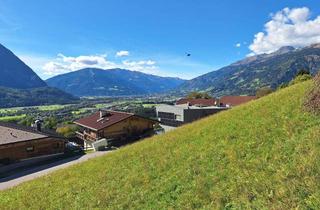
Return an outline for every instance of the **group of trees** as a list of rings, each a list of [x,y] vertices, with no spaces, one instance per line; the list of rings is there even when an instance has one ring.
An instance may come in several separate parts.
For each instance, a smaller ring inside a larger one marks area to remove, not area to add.
[[[188,99],[210,99],[213,97],[207,92],[190,92],[187,96]]]
[[[79,127],[77,125],[71,124],[64,124],[66,125],[59,126],[56,130],[56,132],[62,135],[67,138],[70,138],[75,136],[76,131],[79,131]]]

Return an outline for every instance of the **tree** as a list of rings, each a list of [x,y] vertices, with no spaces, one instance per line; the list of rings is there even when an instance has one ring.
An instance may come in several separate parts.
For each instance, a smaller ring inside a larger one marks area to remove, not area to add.
[[[296,76],[303,75],[311,75],[309,70],[305,69],[301,69],[301,71],[300,69]]]
[[[273,89],[269,87],[263,87],[259,89],[256,91],[256,95],[259,99],[260,98],[269,94],[273,92]]]
[[[18,122],[18,124],[19,124],[30,127],[35,121],[35,117],[29,116],[26,117]]]
[[[312,76],[309,74],[298,74],[289,84],[289,86],[292,85],[302,82],[312,79]]]
[[[75,125],[67,125],[59,127],[56,130],[56,132],[62,135],[67,138],[74,137],[77,130],[78,132],[79,128],[79,127]]]
[[[58,122],[57,118],[53,117],[50,117],[44,120],[44,128],[48,129],[52,129],[56,128],[56,127],[58,123]]]
[[[210,99],[213,97],[211,96],[206,92],[190,92],[187,96],[188,99]]]

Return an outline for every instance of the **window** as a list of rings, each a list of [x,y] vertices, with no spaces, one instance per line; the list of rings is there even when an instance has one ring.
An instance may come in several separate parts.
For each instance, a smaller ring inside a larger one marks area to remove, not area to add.
[[[33,152],[34,150],[34,146],[30,146],[26,148],[26,151],[29,152]]]
[[[162,119],[175,119],[174,113],[162,112],[158,112],[158,117]]]
[[[175,115],[175,119],[178,120],[182,120],[181,115]]]

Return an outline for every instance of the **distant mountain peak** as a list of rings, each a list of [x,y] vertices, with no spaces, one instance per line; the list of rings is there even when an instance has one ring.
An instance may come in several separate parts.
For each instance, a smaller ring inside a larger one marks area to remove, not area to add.
[[[247,65],[254,62],[261,62],[265,60],[266,59],[271,58],[271,57],[280,55],[295,51],[296,49],[295,47],[289,46],[283,46],[276,51],[272,53],[267,54],[267,53],[260,54],[256,55],[250,56],[242,60],[236,62],[230,65],[236,66],[239,65]]]
[[[313,44],[309,47],[314,48],[320,48],[320,43],[316,43],[314,44]]]
[[[296,48],[292,46],[284,46],[278,49],[278,50],[270,54],[276,55],[279,55],[294,51]]]
[[[54,87],[58,88],[72,94],[79,96],[125,96],[140,95],[160,93],[164,93],[177,87],[186,81],[178,78],[164,77],[143,73],[142,72],[116,68],[117,69],[107,69],[87,68],[76,71],[56,76],[47,80],[48,85]]]
[[[45,82],[28,66],[22,61],[12,52],[4,46],[0,44],[0,86],[12,88],[24,89],[31,88],[45,87],[47,86]]]
[[[251,56],[232,64],[193,79],[186,82],[180,87],[178,92],[185,93],[192,91],[209,91],[213,96],[230,95],[253,95],[257,89],[266,86],[271,86],[272,88],[276,88],[280,85],[289,83],[301,69],[307,69],[314,75],[320,70],[320,43],[301,48],[295,48],[291,46],[285,46],[274,52],[269,54],[263,54]]]

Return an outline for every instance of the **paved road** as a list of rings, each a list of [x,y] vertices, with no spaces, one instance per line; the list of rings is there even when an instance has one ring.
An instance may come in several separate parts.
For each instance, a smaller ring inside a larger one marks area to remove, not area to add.
[[[105,155],[107,153],[112,152],[110,151],[106,151],[104,152],[96,152],[81,156],[73,157],[65,159],[59,161],[44,165],[27,170],[22,171],[18,173],[5,178],[0,179],[0,191],[3,190],[16,186],[24,182],[29,181],[48,174],[59,169],[67,168],[68,167],[88,160],[94,158]]]

